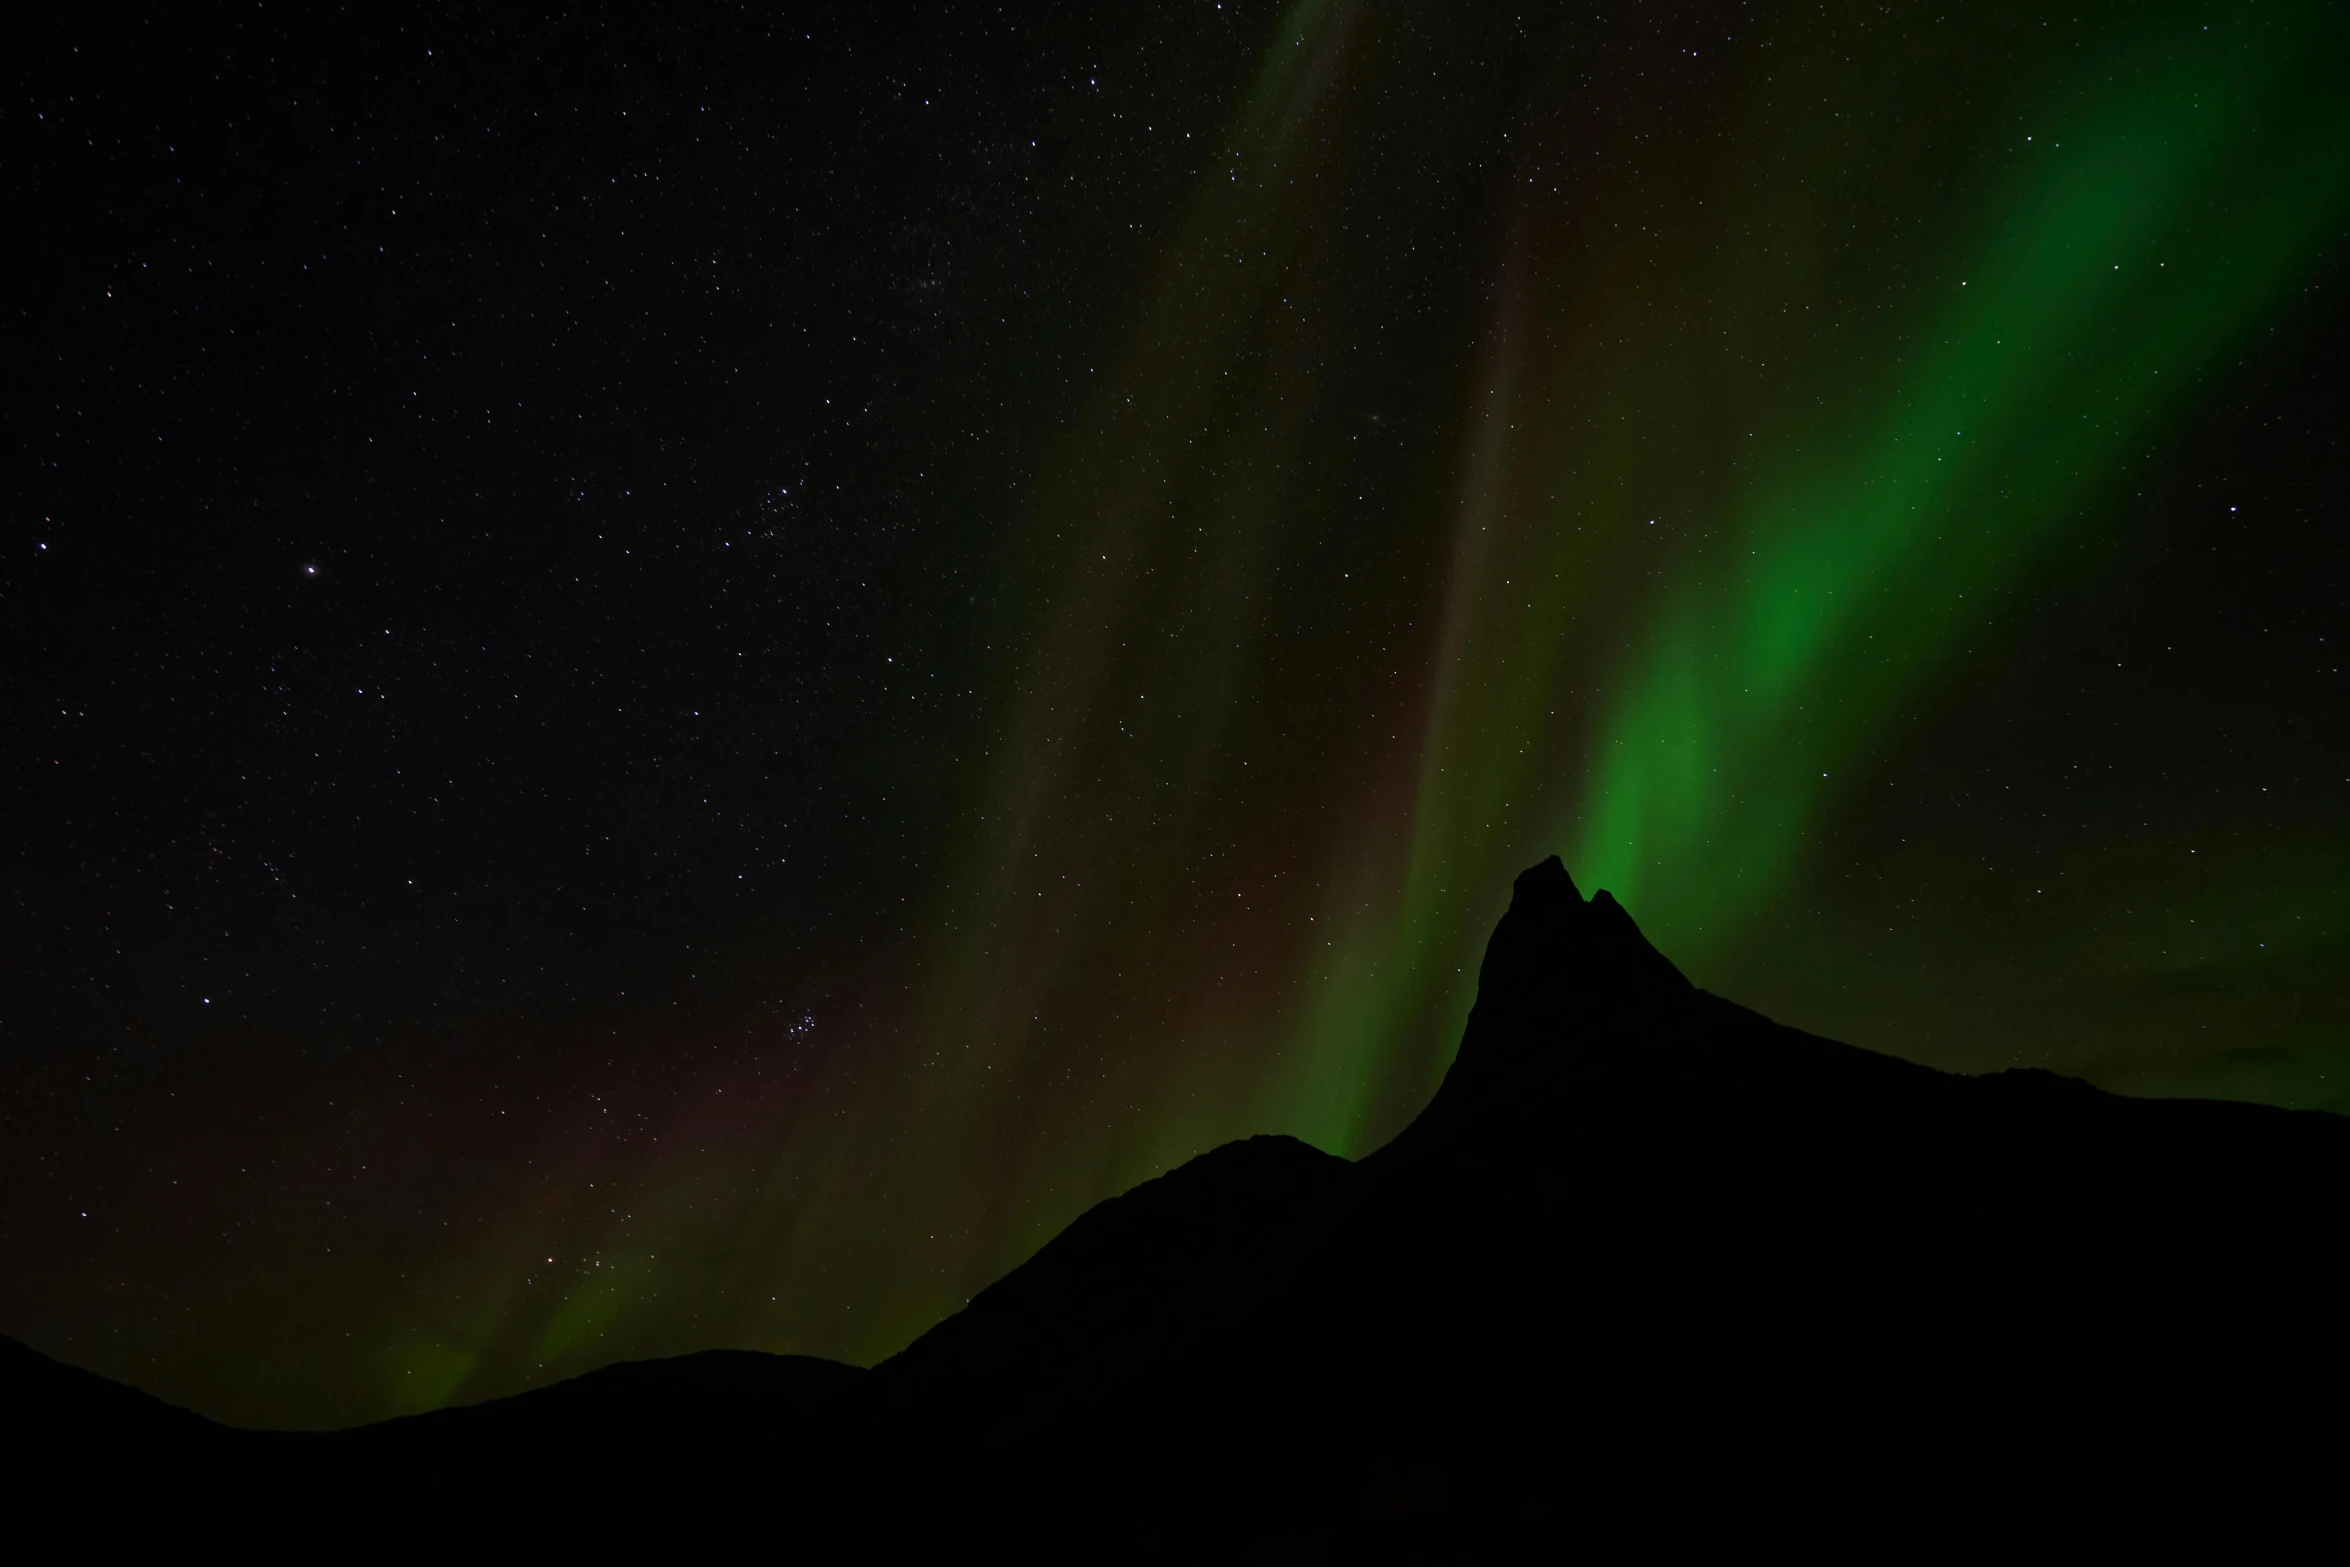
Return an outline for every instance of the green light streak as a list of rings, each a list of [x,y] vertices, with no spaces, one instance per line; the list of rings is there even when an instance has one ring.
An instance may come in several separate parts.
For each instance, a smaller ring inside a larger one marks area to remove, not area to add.
[[[1299,0],[1273,35],[1147,267],[1121,338],[1039,479],[1019,557],[1038,609],[1016,640],[1006,718],[929,945],[892,975],[869,1076],[828,1081],[713,1218],[697,1185],[627,1234],[726,1232],[707,1247],[634,1258],[616,1222],[563,1244],[608,1266],[525,1298],[518,1266],[478,1331],[409,1334],[384,1397],[402,1409],[607,1355],[695,1299],[695,1332],[867,1361],[898,1348],[1091,1204],[1227,1137],[1284,1129],[1341,1154],[1365,1153],[1415,1114],[1450,1062],[1485,937],[1516,870],[1560,849],[1583,887],[1612,889],[1692,976],[1788,893],[1832,791],[2101,512],[2209,376],[2311,268],[2350,205],[2350,107],[2337,14],[2277,7],[2221,43],[2139,22],[2022,52],[2066,76],[2010,122],[1929,80],[1874,82],[1890,139],[1912,99],[1933,145],[1977,140],[1936,227],[1853,250],[1859,194],[1909,172],[1863,133],[1823,170],[1823,110],[1774,106],[1753,82],[1721,92],[1721,125],[1674,132],[1618,186],[1538,178],[1562,156],[1604,168],[1625,151],[1580,120],[1551,148],[1516,120],[1498,170],[1474,137],[1446,143],[1463,101],[1517,102],[1474,50],[1430,64],[1424,41],[1468,28],[1459,15]],[[1367,352],[1407,306],[1483,332],[1464,364]],[[1403,477],[1366,500],[1354,436],[1434,448],[1426,491]],[[1782,35],[1823,80],[1869,74],[1808,17]],[[1356,665],[1392,685],[1322,683],[1316,654],[1364,645],[1405,620],[1411,634]],[[1370,287],[1444,240],[1468,263]],[[1405,578],[1369,610],[1331,582]],[[1377,714],[1371,748],[1328,712]],[[1427,373],[1440,389],[1345,381]],[[1560,62],[1561,94],[1587,79],[1580,56]]]
[[[2245,117],[2273,105],[2291,60],[2282,49],[2265,57],[2209,55],[2152,69],[2124,60],[2112,74],[2135,84],[2043,118],[2057,127],[1987,247],[1950,280],[1887,409],[1833,445],[1852,459],[1758,488],[1734,532],[1745,553],[1682,586],[1660,616],[1633,678],[1609,708],[1575,864],[1634,904],[1676,951],[1698,956],[1736,931],[1781,885],[1834,778],[1994,608],[1992,600],[2107,494],[2208,367],[2301,275],[2350,186],[2344,98],[2316,94],[2308,123],[2259,137]]]
[[[1764,386],[1741,388],[1668,339],[1611,358],[1593,349],[1572,367],[1600,408],[1637,427],[1687,430],[1690,405],[1721,407],[1725,427],[1779,432],[1748,462],[1695,441],[1660,458],[1598,439],[1521,385],[1539,288],[1544,257],[1518,249],[1505,265],[1471,440],[1408,872],[1374,916],[1358,912],[1302,1021],[1316,1071],[1295,1123],[1322,1146],[1357,1154],[1395,1128],[1398,1104],[1434,1089],[1473,994],[1475,944],[1513,871],[1557,846],[1584,887],[1615,890],[1666,950],[1697,969],[1785,890],[1828,792],[2077,527],[2095,515],[2209,372],[2309,269],[2350,202],[2350,100],[2329,77],[2340,28],[2311,7],[2217,46],[2181,27],[2106,37],[2055,98],[1983,157],[2003,172],[1961,231],[1984,236],[1922,289],[1932,302],[1856,346],[1816,332]],[[1737,471],[1646,614],[1624,595],[1628,495],[1701,490],[1698,477]],[[1643,319],[1629,265],[1586,267],[1572,319]],[[1807,424],[1783,407],[1788,389],[1825,385],[1840,412]],[[1696,268],[1680,288],[1735,296],[1737,278]],[[1576,625],[1623,626],[1612,674],[1601,640]],[[1613,524],[1613,546],[1571,530],[1577,517]],[[1813,276],[1809,296],[1833,309],[1836,285]]]

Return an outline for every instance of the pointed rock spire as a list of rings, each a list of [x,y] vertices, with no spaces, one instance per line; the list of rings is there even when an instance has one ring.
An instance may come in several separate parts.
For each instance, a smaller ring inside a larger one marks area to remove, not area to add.
[[[1647,939],[1613,896],[1604,889],[1585,902],[1560,859],[1554,855],[1517,876],[1510,907],[1492,934],[1480,969],[1478,997],[1447,1083],[1478,1079],[1501,1068],[1500,1056],[1562,1040],[1579,1026],[1638,1004],[1672,1000],[1691,994],[1693,986]]]
[[[1586,903],[1559,858],[1554,855],[1517,876],[1510,908],[1496,928],[1480,970],[1478,1008],[1492,1006],[1518,1013],[1558,1010],[1587,1013],[1651,996],[1670,996],[1691,990],[1688,980],[1650,944],[1610,893],[1602,889]]]

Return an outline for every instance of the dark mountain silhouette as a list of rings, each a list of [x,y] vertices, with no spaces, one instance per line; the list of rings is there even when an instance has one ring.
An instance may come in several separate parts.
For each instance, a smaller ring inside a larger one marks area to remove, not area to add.
[[[874,1370],[725,1351],[613,1368],[513,1399],[319,1437],[237,1434],[15,1348],[7,1390],[58,1429],[122,1431],[189,1455],[260,1451],[333,1491],[450,1469],[625,1474],[789,1501],[794,1526],[878,1538],[989,1527],[1116,1530],[1121,1554],[1290,1545],[1340,1554],[1497,1548],[1626,1529],[1645,1539],[1778,1517],[1980,1516],[2048,1498],[2145,1497],[2177,1478],[2289,1486],[2339,1454],[2342,1202],[2350,1187],[2350,1119],[2229,1103],[2127,1100],[2040,1070],[1958,1077],[1790,1030],[1691,986],[1605,891],[1586,902],[1555,858],[1525,873],[1489,945],[1458,1057],[1428,1110],[1388,1146],[1354,1164],[1277,1136],[1230,1144],[1095,1208],[971,1305]]]
[[[196,1414],[94,1373],[55,1362],[13,1339],[0,1337],[0,1405],[10,1426],[19,1433],[38,1433],[50,1451],[65,1456],[98,1448],[153,1447],[200,1441],[224,1429]]]

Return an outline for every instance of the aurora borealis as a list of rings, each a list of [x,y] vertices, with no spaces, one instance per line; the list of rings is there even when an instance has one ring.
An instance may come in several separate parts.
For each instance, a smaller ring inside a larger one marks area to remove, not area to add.
[[[2350,15],[2326,3],[1981,8],[1731,5],[1631,9],[1306,0],[1286,6],[952,9],[888,39],[845,22],[791,40],[730,11],[658,28],[523,21],[420,55],[424,23],[289,43],[186,113],[266,148],[234,94],[294,102],[374,76],[368,193],[305,152],[232,222],[150,173],[80,172],[10,108],[60,211],[51,303],[11,385],[11,669],[11,955],[5,1219],[21,1258],[0,1331],[233,1420],[322,1426],[505,1392],[620,1358],[729,1345],[875,1361],[957,1306],[1092,1203],[1226,1139],[1274,1130],[1359,1156],[1404,1126],[1441,1079],[1511,877],[1554,850],[1703,985],[1794,1026],[1960,1071],[2041,1064],[2115,1088],[2350,1109],[2350,705],[2340,694],[2345,224],[2350,221]],[[83,282],[116,255],[186,262],[187,280],[118,335]],[[186,469],[123,383],[234,409]],[[96,115],[64,33],[15,102]],[[184,1022],[234,970],[248,1021]],[[247,670],[285,703],[210,698]],[[293,118],[288,143],[335,148],[326,119]],[[114,398],[98,435],[50,418]]]

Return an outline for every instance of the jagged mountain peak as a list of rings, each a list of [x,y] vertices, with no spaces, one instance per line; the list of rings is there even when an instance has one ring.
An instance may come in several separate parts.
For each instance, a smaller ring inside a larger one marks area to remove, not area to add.
[[[1604,888],[1585,901],[1560,859],[1554,854],[1516,877],[1511,904],[1490,939],[1480,972],[1479,1005],[1603,1008],[1645,998],[1685,994],[1693,987],[1674,965],[1651,945],[1619,902]]]
[[[1232,1142],[1106,1202],[880,1369],[722,1352],[606,1371],[512,1400],[323,1437],[227,1431],[22,1351],[0,1357],[0,1381],[62,1454],[150,1431],[180,1478],[277,1474],[368,1509],[453,1473],[503,1473],[519,1453],[543,1475],[665,1465],[638,1494],[647,1511],[730,1484],[769,1516],[779,1496],[804,1530],[971,1538],[974,1525],[1159,1540],[1179,1560],[1251,1540],[1332,1540],[1374,1557],[1415,1519],[1433,1556],[1488,1523],[1522,1547],[1555,1548],[1562,1518],[1649,1530],[1700,1493],[1760,1503],[1807,1495],[1829,1510],[1908,1485],[1942,1517],[1952,1474],[1970,1505],[2015,1471],[2078,1476],[2103,1453],[2120,1476],[2165,1463],[2234,1461],[2252,1432],[2299,1433],[2340,1395],[2328,1353],[2344,1279],[2331,1237],[2350,1165],[2350,1121],[2256,1106],[2130,1100],[2036,1070],[1967,1078],[1805,1034],[1692,988],[1604,890],[1585,900],[1555,857],[1525,872],[1489,945],[1460,1055],[1433,1103],[1390,1145],[1352,1164],[1284,1136]]]

